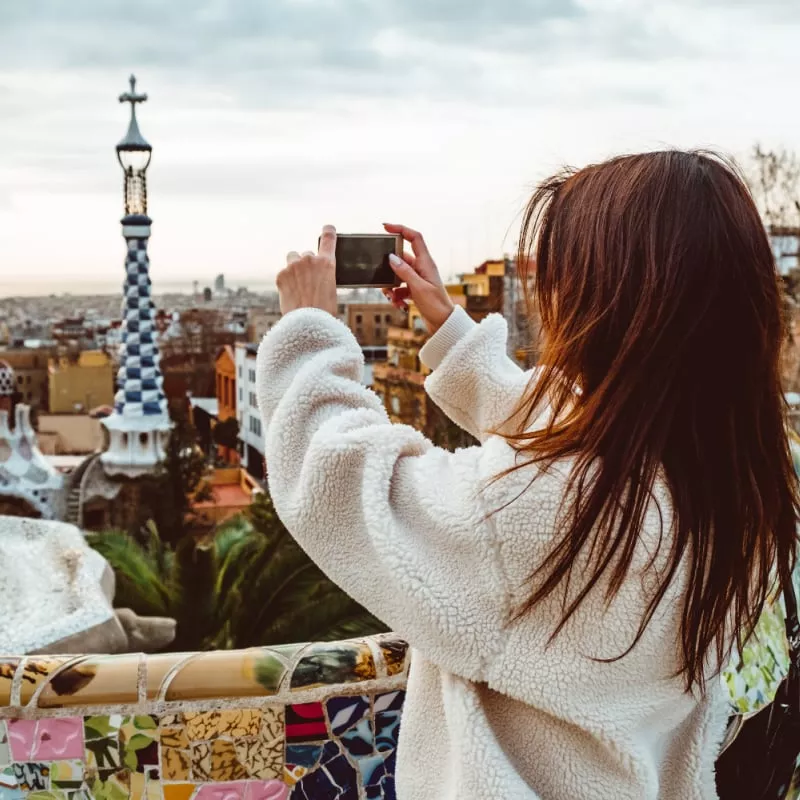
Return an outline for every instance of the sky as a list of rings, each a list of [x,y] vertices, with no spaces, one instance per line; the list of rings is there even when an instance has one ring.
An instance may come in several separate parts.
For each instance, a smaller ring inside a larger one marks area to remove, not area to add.
[[[800,68],[800,1],[791,0],[309,0],[0,0],[0,292],[62,291],[87,282],[114,284],[123,275],[122,176],[113,148],[127,130],[128,106],[117,101],[132,71],[150,100],[138,109],[141,131],[154,147],[148,178],[153,286],[197,280],[205,286],[221,271],[231,286],[269,282],[284,264],[287,251],[313,248],[321,225],[330,222],[343,232],[377,232],[382,221],[400,222],[422,230],[445,276],[470,270],[483,260],[514,250],[520,212],[535,183],[564,164],[579,166],[617,153],[668,147],[711,147],[743,159],[754,143],[800,150],[800,108],[795,87]]]

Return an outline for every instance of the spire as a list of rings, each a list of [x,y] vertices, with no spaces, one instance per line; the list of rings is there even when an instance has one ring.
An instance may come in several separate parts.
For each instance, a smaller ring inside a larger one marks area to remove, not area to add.
[[[130,77],[131,90],[120,96],[120,102],[131,103],[131,119],[127,135],[117,146],[118,157],[125,171],[126,216],[122,219],[123,233],[127,246],[120,350],[114,413],[102,421],[109,433],[109,446],[100,458],[107,474],[135,477],[151,472],[165,457],[164,449],[171,429],[161,371],[147,250],[151,221],[147,214],[145,175],[152,148],[141,136],[135,114],[136,104],[146,101],[147,95],[137,94],[135,76]]]

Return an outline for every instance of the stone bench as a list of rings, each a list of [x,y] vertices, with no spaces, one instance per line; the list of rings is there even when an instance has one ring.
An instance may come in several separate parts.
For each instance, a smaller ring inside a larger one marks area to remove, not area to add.
[[[408,669],[406,643],[392,634],[343,642],[290,645],[235,651],[216,651],[188,654],[0,657],[0,800],[127,800],[249,800],[394,798],[395,752]]]

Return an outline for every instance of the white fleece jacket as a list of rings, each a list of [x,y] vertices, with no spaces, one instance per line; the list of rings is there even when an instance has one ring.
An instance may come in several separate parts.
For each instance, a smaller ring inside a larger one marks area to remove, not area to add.
[[[532,590],[526,580],[553,543],[555,522],[570,464],[562,463],[546,474],[529,466],[490,484],[490,480],[514,463],[514,453],[503,439],[486,432],[504,420],[531,378],[506,357],[506,322],[495,314],[477,325],[459,308],[420,353],[433,372],[425,389],[451,419],[478,438],[481,445],[453,453],[437,448],[411,427],[390,424],[379,397],[361,385],[362,353],[352,333],[339,321],[320,310],[299,310],[286,315],[265,338],[258,354],[258,396],[265,424],[270,489],[279,515],[303,547],[334,581],[413,645],[413,657],[398,753],[397,788],[399,800],[514,798],[518,800],[709,800],[716,797],[713,769],[728,711],[719,680],[712,680],[704,700],[686,694],[676,673],[683,574],[678,576],[637,646],[623,660],[599,662],[620,655],[632,642],[667,551],[671,516],[668,491],[657,484],[630,575],[610,606],[598,587],[548,648],[547,640],[561,616],[561,596],[552,596],[519,621],[508,623],[510,612]],[[651,571],[645,567],[655,551],[661,553]],[[660,513],[665,534],[660,552]]]

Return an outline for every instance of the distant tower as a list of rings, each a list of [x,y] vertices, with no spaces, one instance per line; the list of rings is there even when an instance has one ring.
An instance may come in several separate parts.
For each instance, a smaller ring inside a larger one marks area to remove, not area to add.
[[[118,159],[124,171],[125,215],[121,221],[127,249],[120,350],[114,413],[102,421],[111,436],[108,449],[100,456],[107,474],[135,477],[148,473],[165,457],[165,448],[171,427],[163,387],[159,353],[156,341],[155,308],[152,300],[147,247],[152,220],[147,216],[146,171],[151,159],[152,148],[140,132],[136,116],[136,105],[147,100],[147,94],[137,94],[135,76],[130,77],[130,90],[119,97],[121,103],[131,103],[131,117],[127,134],[116,147]]]

